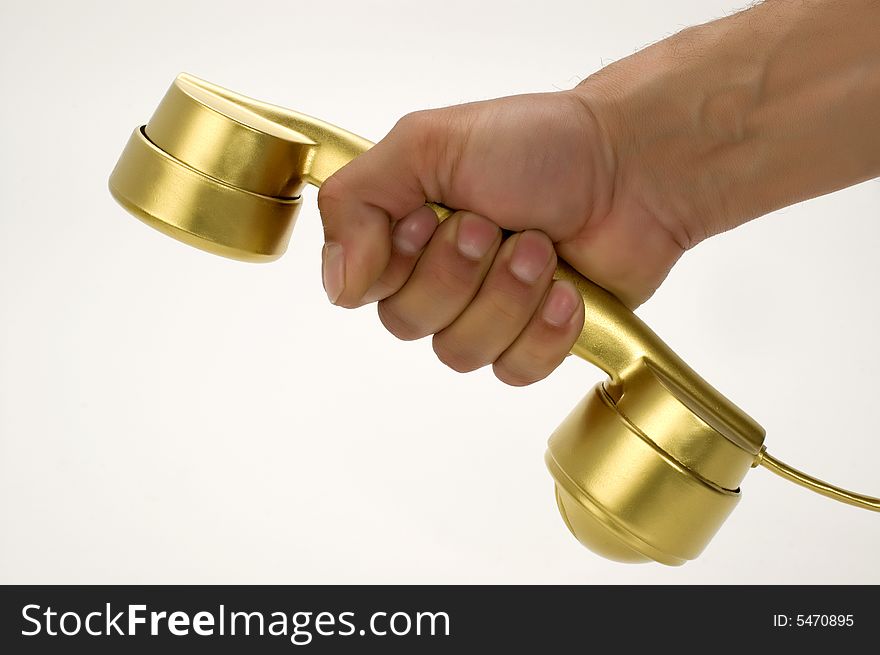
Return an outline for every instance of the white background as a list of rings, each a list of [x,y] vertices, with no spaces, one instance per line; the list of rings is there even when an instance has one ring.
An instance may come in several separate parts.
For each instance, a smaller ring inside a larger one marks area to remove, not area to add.
[[[485,371],[461,377],[434,360],[429,340],[404,344],[383,331],[372,307],[349,312],[327,304],[320,282],[321,221],[310,189],[288,254],[274,265],[249,265],[217,258],[179,244],[132,219],[110,199],[105,182],[132,128],[146,121],[176,74],[183,70],[260,99],[296,108],[377,140],[408,110],[570,86],[599,67],[689,25],[735,10],[732,2],[474,2],[190,2],[4,2],[0,11],[0,126],[0,583],[618,583],[880,583],[878,516],[807,493],[760,469],[748,473],[742,502],[700,559],[681,568],[608,563],[580,547],[560,521],[542,459],[546,437],[601,374],[573,357],[545,382],[523,389],[506,388]],[[769,451],[805,469],[858,490],[880,493],[877,370],[880,184],[874,181],[778,212],[699,246],[685,257],[640,315],[692,365],[767,428]]]

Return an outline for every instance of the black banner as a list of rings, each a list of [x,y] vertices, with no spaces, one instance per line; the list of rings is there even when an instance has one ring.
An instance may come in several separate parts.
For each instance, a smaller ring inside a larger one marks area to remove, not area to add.
[[[545,653],[555,648],[587,651],[598,648],[630,651],[634,646],[703,653],[777,645],[837,648],[878,643],[880,622],[877,586],[728,587],[710,586],[643,587],[525,586],[146,586],[31,587],[0,587],[0,653],[134,653],[161,652],[334,653],[374,651],[389,653],[444,653],[482,649]]]

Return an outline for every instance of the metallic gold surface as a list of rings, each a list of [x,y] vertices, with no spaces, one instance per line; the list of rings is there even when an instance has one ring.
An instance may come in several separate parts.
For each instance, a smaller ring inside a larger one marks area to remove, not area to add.
[[[848,493],[793,470],[764,454],[764,429],[688,367],[659,337],[612,295],[560,261],[555,277],[573,282],[585,301],[585,325],[571,352],[605,370],[610,380],[592,390],[552,435],[545,460],[556,483],[556,499],[568,527],[583,544],[604,556],[624,561],[656,561],[675,566],[698,556],[739,499],[739,485],[749,469],[761,462],[783,476],[832,497],[866,507],[877,500]],[[186,243],[217,254],[249,261],[270,261],[284,253],[300,205],[299,194],[305,184],[320,186],[330,175],[373,145],[369,141],[322,121],[240,95],[183,73],[175,80],[147,125],[135,130],[109,180],[112,194],[126,209],[150,225]],[[440,221],[450,216],[453,210],[431,203]]]
[[[685,466],[646,436],[624,416],[600,383],[581,401],[550,438],[546,461],[557,485],[557,499],[567,523],[581,543],[609,558],[624,561],[645,561],[650,559],[676,566],[698,555],[739,500],[737,488],[726,489],[698,472]],[[725,440],[719,437],[711,445],[723,449]],[[593,526],[600,526],[605,529],[597,531]]]
[[[818,479],[794,468],[777,459],[765,451],[762,452],[756,465],[763,466],[777,475],[817,493],[846,504],[873,511],[880,512],[880,498],[873,497],[849,491]]]
[[[111,177],[110,189],[117,201],[133,214],[151,226],[181,241],[216,254],[248,261],[271,261],[285,252],[300,204],[299,198],[273,198],[243,191],[182,164],[158,148],[146,137],[141,127],[134,131]]]

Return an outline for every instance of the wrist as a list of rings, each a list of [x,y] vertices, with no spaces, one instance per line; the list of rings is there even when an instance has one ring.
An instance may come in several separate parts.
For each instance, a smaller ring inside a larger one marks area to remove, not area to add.
[[[635,197],[675,238],[685,250],[710,236],[752,218],[757,206],[771,203],[758,197],[772,191],[747,179],[754,140],[748,123],[760,96],[760,87],[766,66],[767,37],[753,21],[745,21],[738,15],[715,22],[692,27],[609,66],[584,81],[578,88],[609,135],[617,165],[616,187]],[[751,207],[744,206],[742,189],[748,188]]]
[[[880,133],[875,126],[880,111],[880,52],[874,42],[880,23],[880,4],[865,1],[846,3],[846,10],[833,3],[779,2],[769,2],[725,19],[688,29],[599,71],[575,89],[590,107],[612,145],[618,188],[636,196],[686,249],[705,238],[773,210],[880,174]]]

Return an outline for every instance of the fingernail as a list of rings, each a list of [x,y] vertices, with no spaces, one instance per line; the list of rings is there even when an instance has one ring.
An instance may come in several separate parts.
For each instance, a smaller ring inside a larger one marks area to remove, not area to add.
[[[544,321],[555,327],[561,327],[567,324],[572,317],[578,305],[578,301],[575,290],[568,284],[564,282],[556,281],[551,287],[542,309],[542,316]]]
[[[457,248],[464,257],[475,260],[483,258],[489,251],[497,239],[499,231],[498,227],[489,220],[474,214],[466,213],[460,217],[457,236]]]
[[[548,247],[545,238],[535,232],[524,232],[519,235],[509,262],[509,268],[512,274],[521,281],[528,284],[533,284],[540,278],[550,261],[552,253]]]
[[[345,261],[342,247],[339,243],[329,242],[324,245],[322,252],[322,278],[325,291],[331,303],[335,304],[344,289],[345,277]]]
[[[430,239],[438,224],[437,216],[429,207],[425,206],[413,212],[396,223],[392,235],[392,242],[395,249],[402,254],[409,256],[415,255],[423,249]]]

